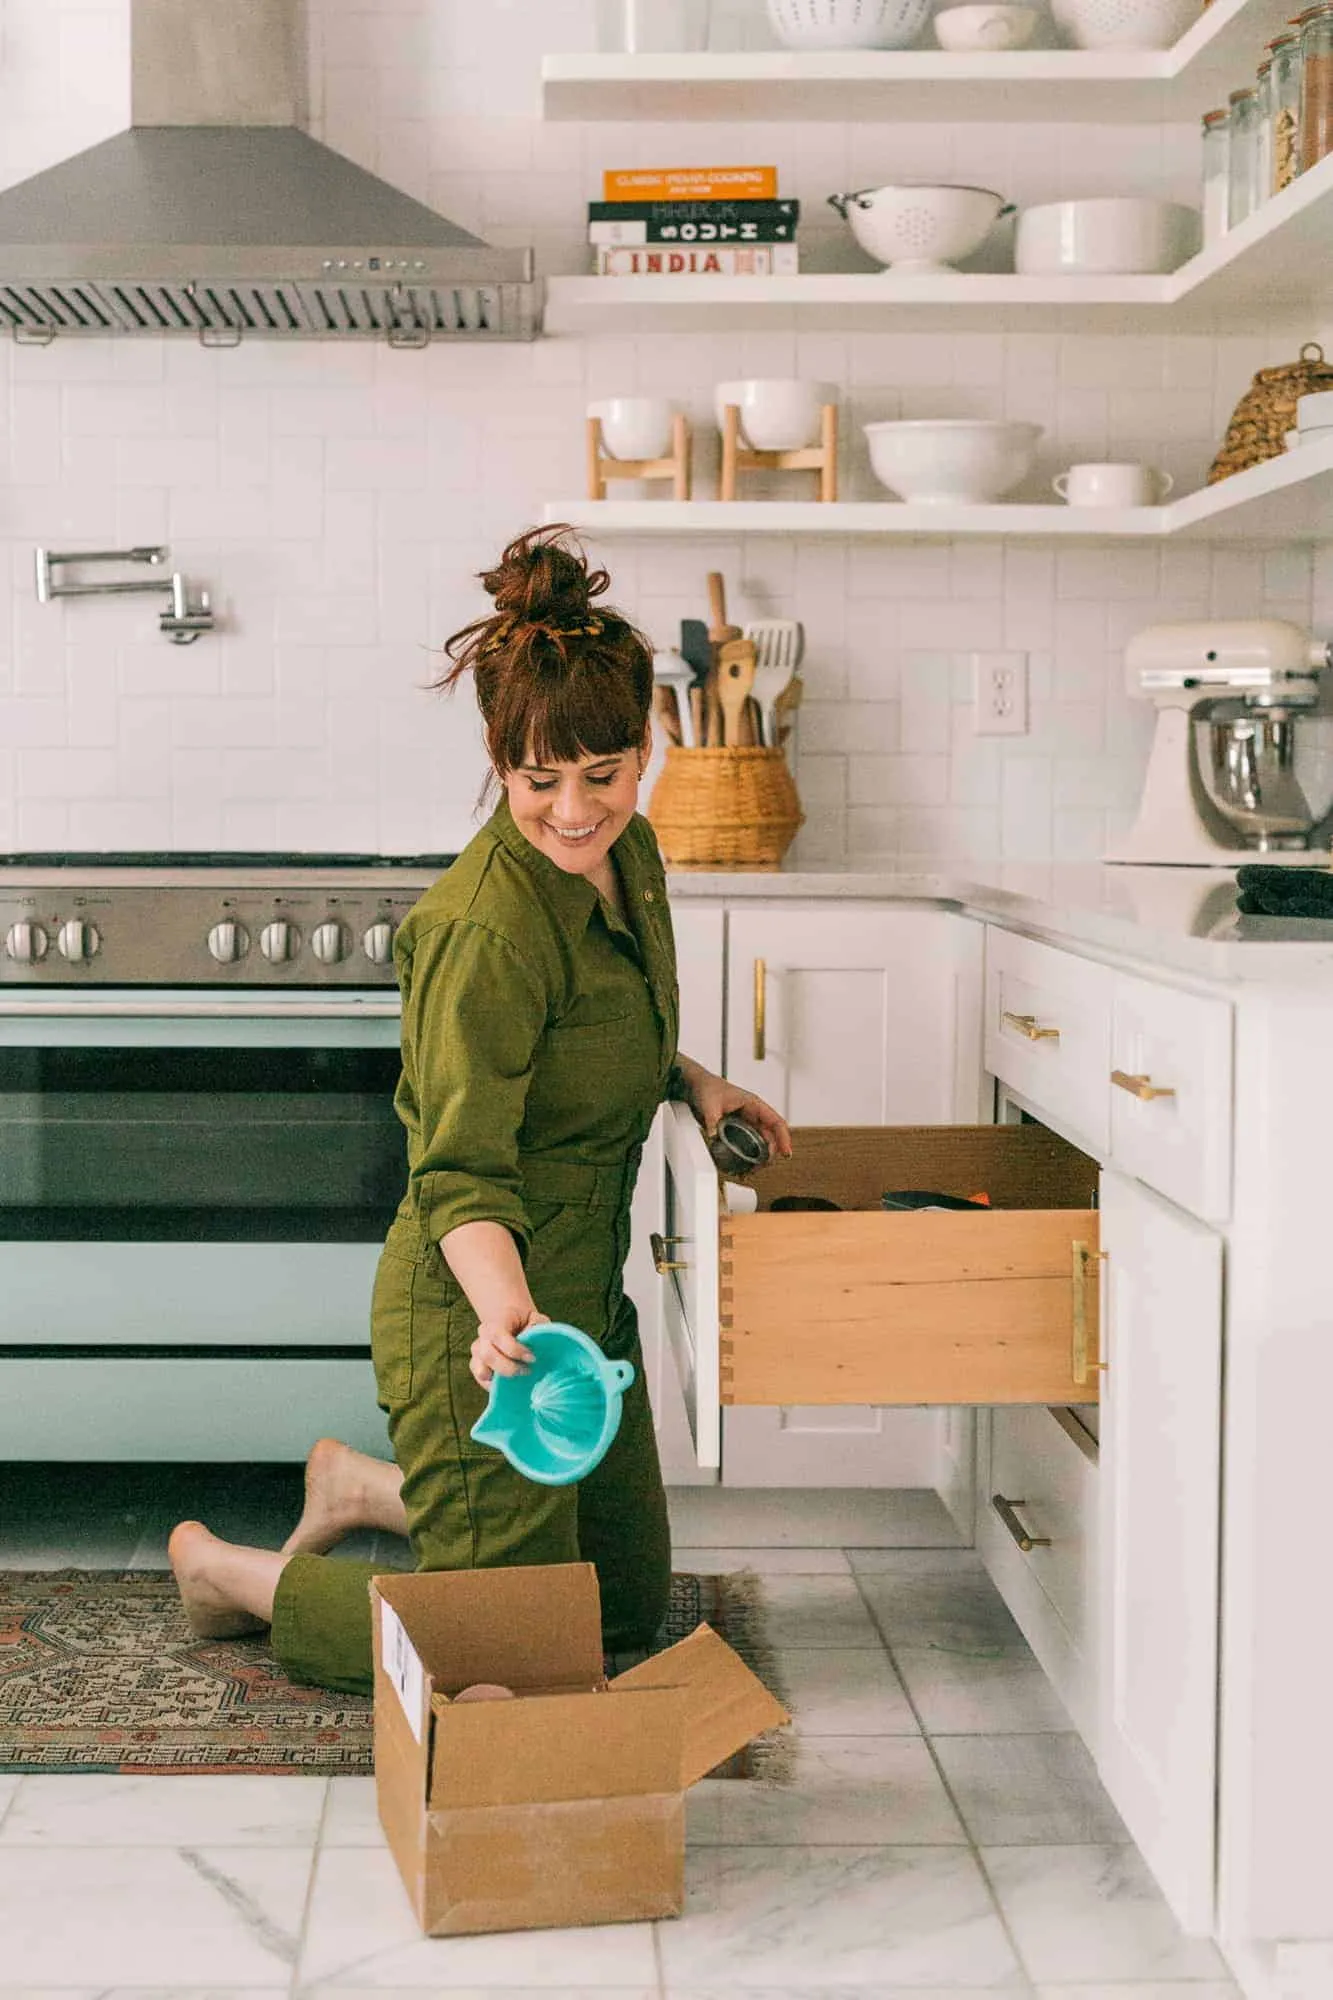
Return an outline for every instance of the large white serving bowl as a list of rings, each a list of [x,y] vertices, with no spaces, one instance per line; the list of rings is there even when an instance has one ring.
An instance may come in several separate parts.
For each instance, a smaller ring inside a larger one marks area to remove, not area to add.
[[[944,269],[978,249],[1000,216],[1012,212],[1002,196],[990,190],[954,185],[900,183],[828,196],[829,201],[847,221],[859,246],[880,264],[899,270],[927,273]]]
[[[1036,205],[1019,213],[1015,241],[1015,269],[1022,275],[1081,274],[1163,274],[1173,271],[1198,249],[1201,221],[1197,209],[1148,197],[1102,197]]]
[[[776,38],[789,48],[808,51],[865,48],[897,49],[907,47],[916,39],[930,11],[932,0],[768,0],[768,17]]]
[[[963,419],[890,421],[864,425],[873,470],[880,481],[903,500],[921,504],[977,503],[995,501],[1020,483],[1032,467],[1043,427],[1032,423]]]
[[[1297,429],[1301,431],[1325,429],[1333,426],[1333,391],[1314,391],[1298,398],[1296,406]]]
[[[790,378],[752,378],[716,384],[714,395],[715,418],[720,432],[725,426],[725,409],[730,403],[739,407],[742,438],[753,450],[798,451],[817,442],[823,405],[838,402],[838,390],[834,384]]]
[[[986,0],[985,4],[950,5],[937,11],[934,18],[935,35],[940,47],[955,52],[993,52],[1019,49],[1027,43],[1035,29],[1038,17],[1036,8],[1016,3],[1012,0]]]
[[[1172,46],[1201,15],[1201,0],[1052,0],[1052,15],[1066,42],[1083,49],[1110,49],[1157,50]]]
[[[651,397],[612,397],[589,403],[587,414],[600,419],[603,444],[608,454],[617,461],[655,460],[664,457],[670,451],[674,406],[668,399]]]

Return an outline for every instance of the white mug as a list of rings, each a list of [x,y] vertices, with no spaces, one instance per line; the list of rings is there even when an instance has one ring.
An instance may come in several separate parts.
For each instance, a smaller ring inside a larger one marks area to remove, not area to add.
[[[1172,491],[1174,481],[1171,475],[1141,463],[1085,463],[1075,465],[1052,481],[1053,489],[1071,506],[1114,507],[1124,508],[1160,505]]]
[[[652,460],[666,456],[670,452],[674,406],[668,399],[649,397],[614,397],[590,403],[587,407],[587,416],[600,419],[603,445],[609,456],[618,461]]]

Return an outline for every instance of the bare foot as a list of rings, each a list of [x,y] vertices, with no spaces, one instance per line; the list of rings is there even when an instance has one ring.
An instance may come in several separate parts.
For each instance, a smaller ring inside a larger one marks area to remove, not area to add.
[[[363,1480],[360,1471],[361,1454],[334,1438],[322,1438],[315,1443],[308,1457],[305,1470],[305,1504],[301,1518],[280,1551],[287,1556],[298,1553],[324,1554],[354,1529],[365,1524]]]
[[[168,1552],[190,1628],[198,1638],[227,1638],[265,1630],[265,1622],[236,1605],[214,1579],[212,1574],[217,1553],[229,1547],[197,1521],[186,1521],[177,1525],[169,1538]]]

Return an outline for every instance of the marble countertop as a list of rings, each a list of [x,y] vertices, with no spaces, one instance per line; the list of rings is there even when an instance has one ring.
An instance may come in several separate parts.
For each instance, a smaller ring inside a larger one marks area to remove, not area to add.
[[[668,874],[673,900],[911,901],[937,903],[1060,943],[1077,944],[1153,967],[1228,983],[1333,981],[1333,922],[1292,924],[1237,916],[1233,870],[1114,866],[915,862],[909,857],[893,868],[849,868],[844,864],[749,872],[682,870]]]

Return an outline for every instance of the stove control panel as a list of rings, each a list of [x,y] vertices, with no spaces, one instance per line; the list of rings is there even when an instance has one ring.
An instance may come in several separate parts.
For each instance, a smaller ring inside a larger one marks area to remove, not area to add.
[[[0,986],[326,987],[395,986],[393,942],[403,918],[437,876],[429,869],[351,870],[327,878],[285,880],[274,871],[257,871],[252,875],[209,872],[206,879],[190,879],[175,871],[169,881],[97,879],[96,871],[24,877],[20,869],[0,869]]]

